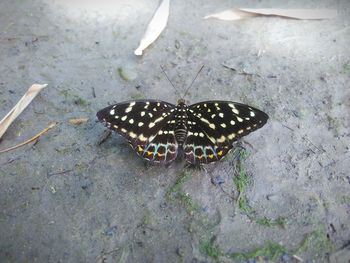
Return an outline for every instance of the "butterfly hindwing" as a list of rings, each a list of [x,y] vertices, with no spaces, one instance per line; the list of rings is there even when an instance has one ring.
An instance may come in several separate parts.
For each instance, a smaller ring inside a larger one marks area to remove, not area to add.
[[[162,162],[162,150],[165,150],[164,161],[171,160],[172,152],[177,150],[177,145],[175,139],[170,136],[161,136],[160,132],[164,128],[169,131],[168,123],[172,118],[175,105],[163,101],[153,100],[138,100],[136,101],[129,101],[109,106],[101,110],[97,114],[97,118],[108,127],[121,135],[128,140],[132,147],[139,155],[148,160]],[[167,149],[163,149],[161,144],[167,145]]]
[[[151,137],[146,143],[141,142],[137,140],[131,142],[132,146],[139,156],[145,159],[150,161],[164,164],[169,163],[176,159],[178,151],[178,144],[176,141],[174,133],[174,124],[168,123],[164,126],[163,126],[156,135]]]
[[[184,144],[184,149],[185,157],[186,161],[192,164],[197,164],[208,163],[218,161],[226,155],[228,151],[232,148],[232,144],[228,144],[217,146],[205,135],[204,130],[195,128],[193,125],[191,128],[192,132],[189,132],[187,138],[185,146]]]

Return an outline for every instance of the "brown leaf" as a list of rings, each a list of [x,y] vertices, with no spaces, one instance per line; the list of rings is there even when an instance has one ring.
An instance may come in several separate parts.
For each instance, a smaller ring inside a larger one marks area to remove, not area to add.
[[[83,123],[86,123],[88,120],[88,118],[72,118],[74,119],[69,119],[69,123],[75,125],[79,125]]]

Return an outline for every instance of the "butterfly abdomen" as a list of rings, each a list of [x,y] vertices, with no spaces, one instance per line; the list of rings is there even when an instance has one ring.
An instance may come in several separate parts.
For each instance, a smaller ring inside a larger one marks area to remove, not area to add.
[[[180,146],[183,145],[186,140],[188,131],[187,124],[188,119],[187,112],[187,106],[185,103],[181,102],[180,102],[175,109],[175,122],[176,124],[174,134],[175,132],[175,137],[177,142]]]

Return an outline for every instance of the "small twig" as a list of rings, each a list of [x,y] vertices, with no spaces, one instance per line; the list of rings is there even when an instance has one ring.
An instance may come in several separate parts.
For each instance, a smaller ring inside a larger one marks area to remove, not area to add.
[[[303,262],[303,259],[296,255],[293,255],[293,259],[294,258],[299,262]]]
[[[282,126],[294,132],[294,129],[291,128],[287,126],[282,123],[281,124]]]
[[[50,177],[54,175],[58,175],[68,173],[74,171],[70,169],[71,170],[65,170],[60,172],[48,173],[47,176]]]
[[[312,142],[311,140],[306,137],[306,136],[305,134],[302,138],[302,139],[310,144],[316,149],[320,152],[325,153],[326,151],[321,147],[319,147]],[[311,148],[310,146],[309,149],[315,153]]]
[[[92,88],[92,92],[93,98],[96,98],[95,88],[93,86]]]
[[[37,140],[40,136],[47,132],[58,124],[58,122],[56,122],[49,125],[49,126],[36,135],[30,139],[24,142],[14,146],[6,149],[0,150],[0,153],[4,153],[18,148],[28,144],[32,142]]]
[[[104,132],[104,133],[101,139],[98,143],[98,145],[100,145],[106,141],[110,136],[111,135],[111,131],[106,130],[108,131]]]

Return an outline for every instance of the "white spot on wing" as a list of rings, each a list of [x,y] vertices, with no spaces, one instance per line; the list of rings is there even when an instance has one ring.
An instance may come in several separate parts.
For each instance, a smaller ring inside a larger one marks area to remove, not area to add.
[[[132,138],[136,138],[137,136],[135,133],[131,132],[129,132],[129,136]]]
[[[141,141],[146,141],[147,140],[146,136],[145,138],[143,134],[141,134],[140,133],[139,138]]]
[[[149,123],[148,127],[149,125],[149,128],[151,128],[155,126],[155,124],[156,123],[153,122]]]
[[[132,120],[131,118],[129,121],[130,124],[133,124],[134,122],[133,118]]]
[[[226,138],[223,134],[217,141],[217,142],[221,143],[225,142]]]
[[[124,121],[127,119],[127,115],[126,115],[122,117],[121,120]]]
[[[250,116],[253,117],[255,116],[255,113],[252,111],[250,111]]]
[[[138,125],[140,127],[141,127],[145,124],[143,122],[139,122]]]
[[[229,135],[228,138],[230,140],[234,139],[236,135],[237,134],[233,133]]]
[[[243,119],[237,116],[238,123],[239,122],[243,122]]]
[[[234,109],[233,107],[232,112],[236,114],[236,115],[240,113],[239,112],[235,107]]]
[[[114,107],[110,112],[110,115],[114,115],[115,113]]]

